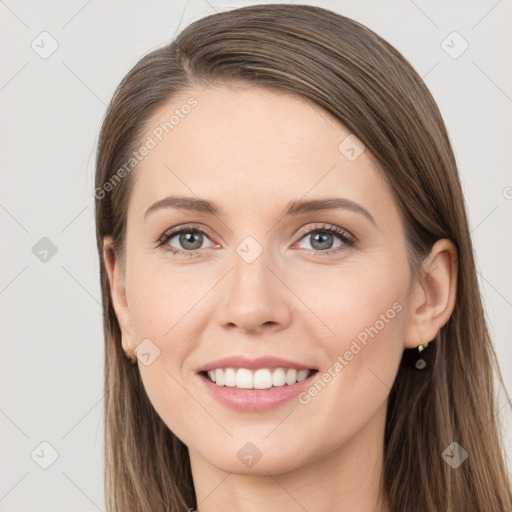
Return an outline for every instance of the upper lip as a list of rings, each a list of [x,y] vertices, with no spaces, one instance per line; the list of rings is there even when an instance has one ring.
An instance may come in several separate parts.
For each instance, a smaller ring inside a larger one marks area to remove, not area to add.
[[[232,356],[209,362],[196,369],[197,373],[215,369],[230,368],[245,368],[250,369],[275,368],[282,367],[280,368],[304,369],[315,369],[310,366],[286,359],[268,356],[263,356],[251,359],[240,356]]]

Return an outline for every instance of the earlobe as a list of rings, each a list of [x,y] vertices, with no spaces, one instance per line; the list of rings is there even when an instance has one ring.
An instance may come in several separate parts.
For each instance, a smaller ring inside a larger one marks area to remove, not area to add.
[[[103,244],[103,258],[109,282],[110,292],[112,302],[121,331],[123,349],[128,353],[133,353],[134,347],[129,309],[126,296],[126,289],[124,279],[124,273],[118,260],[111,237],[105,237]]]
[[[415,283],[410,302],[408,323],[406,329],[404,342],[406,348],[414,348],[421,344],[427,343],[435,338],[436,334],[448,321],[454,309],[456,295],[458,266],[457,251],[453,243],[447,239],[440,239],[433,245],[430,253],[422,263],[422,278],[420,283]]]

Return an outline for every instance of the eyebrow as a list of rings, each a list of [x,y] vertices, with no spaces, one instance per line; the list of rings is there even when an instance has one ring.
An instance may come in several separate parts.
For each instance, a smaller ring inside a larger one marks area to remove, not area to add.
[[[345,198],[335,198],[331,198],[300,200],[296,200],[288,203],[282,215],[286,217],[319,211],[337,209],[346,209],[361,214],[367,218],[372,224],[377,225],[375,219],[367,209],[355,202]],[[169,196],[158,201],[151,205],[146,211],[144,216],[145,220],[152,213],[158,210],[169,208],[184,209],[217,216],[221,215],[222,213],[218,206],[214,203],[208,200],[197,198],[181,196]]]

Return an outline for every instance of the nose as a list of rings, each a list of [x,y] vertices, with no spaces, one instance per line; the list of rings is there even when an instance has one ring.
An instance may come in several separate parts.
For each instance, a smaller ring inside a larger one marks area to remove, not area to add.
[[[221,295],[217,310],[218,320],[223,328],[232,330],[237,328],[246,333],[264,333],[276,332],[285,328],[289,325],[292,315],[292,294],[285,284],[286,280],[280,271],[278,265],[268,260],[267,253],[263,252],[255,261],[249,263],[236,253],[233,255],[232,268],[224,280],[223,287],[219,291]]]

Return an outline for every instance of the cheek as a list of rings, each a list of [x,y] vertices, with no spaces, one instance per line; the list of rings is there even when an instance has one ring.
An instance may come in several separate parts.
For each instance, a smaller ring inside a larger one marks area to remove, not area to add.
[[[152,338],[161,350],[176,337],[176,333],[188,325],[195,314],[195,307],[203,294],[207,291],[207,284],[205,280],[191,278],[190,270],[172,268],[167,264],[154,264],[148,259],[141,258],[133,261],[127,289],[128,301],[134,334],[139,338]]]
[[[156,263],[150,259],[135,255],[127,268],[127,294],[131,320],[132,334],[135,345],[144,342],[144,353],[149,353],[150,364],[145,365],[142,356],[139,361],[139,369],[148,395],[158,413],[164,418],[169,412],[169,404],[173,404],[171,414],[187,400],[187,394],[183,392],[184,378],[189,378],[190,368],[186,366],[188,355],[195,350],[205,327],[205,318],[202,299],[212,287],[212,281],[204,274],[193,276],[189,267],[178,268],[163,259]]]
[[[184,390],[188,385],[183,379],[183,363],[196,345],[196,340],[200,339],[197,329],[203,329],[199,324],[197,303],[205,291],[201,289],[201,282],[193,281],[195,287],[191,287],[190,275],[175,269],[171,273],[165,265],[155,265],[141,259],[133,259],[130,277],[127,289],[128,301],[135,345],[145,340],[150,360],[149,364],[144,364],[144,357],[139,358],[138,366],[146,393],[155,410],[171,430],[182,439],[188,430],[183,426],[194,419],[193,414],[187,414],[185,423],[183,412],[191,410],[190,397]]]
[[[327,311],[334,325],[333,329],[343,341],[343,348],[348,348],[345,343],[356,339],[362,346],[379,351],[379,346],[390,343],[402,343],[396,335],[401,331],[404,306],[403,302],[404,290],[395,280],[386,275],[372,276],[369,271],[366,275],[356,276],[352,275],[349,279],[344,280],[343,292],[333,293]],[[379,343],[369,343],[375,339]]]
[[[401,340],[399,334],[403,330],[405,313],[405,300],[407,295],[409,276],[407,262],[383,258],[373,261],[356,261],[340,266],[336,271],[331,266],[315,273],[303,273],[294,290],[312,312],[316,313],[316,324],[324,328],[314,328],[318,334],[326,334],[318,339],[325,350],[332,357],[336,356],[342,351],[348,350],[352,341],[356,339],[370,348],[369,340],[378,339],[400,344]],[[314,319],[308,322],[313,326]],[[376,342],[374,349],[379,350]]]
[[[319,281],[318,276],[301,279],[301,287],[299,291],[312,311],[318,312],[321,324],[316,317],[310,321],[311,332],[314,324],[328,326],[329,332],[324,328],[316,328],[316,344],[326,357],[326,362],[321,372],[321,382],[313,389],[309,389],[302,402],[309,405],[312,414],[321,416],[327,411],[341,418],[348,431],[359,422],[369,418],[385,401],[394,381],[403,350],[403,335],[406,323],[406,304],[409,276],[407,261],[390,258],[376,259],[373,263],[348,265],[338,271],[334,279],[332,273]],[[348,410],[353,411],[354,415],[349,418],[343,413]],[[325,424],[331,424],[333,420],[326,417]]]

